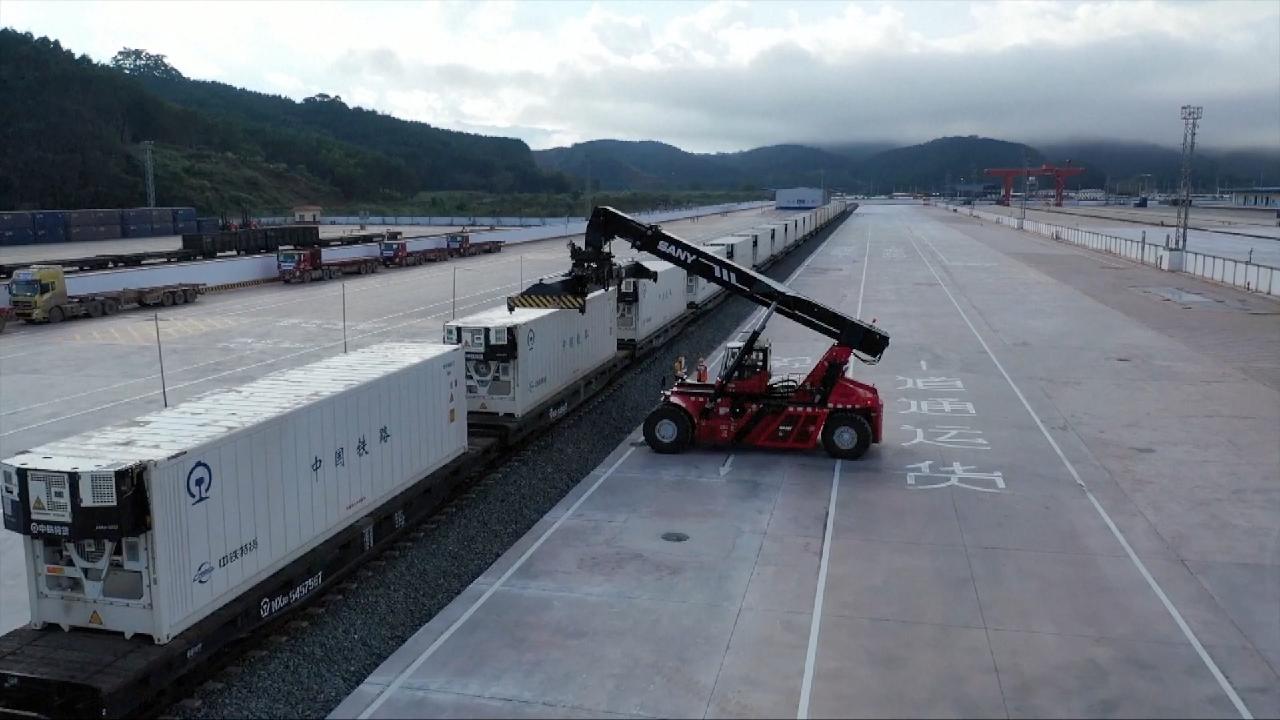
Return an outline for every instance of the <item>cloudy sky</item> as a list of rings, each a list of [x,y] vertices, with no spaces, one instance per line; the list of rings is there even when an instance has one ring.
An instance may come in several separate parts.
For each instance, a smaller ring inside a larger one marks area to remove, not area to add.
[[[981,3],[503,2],[260,2],[41,2],[5,0],[0,4],[0,24],[59,39],[65,46],[104,62],[125,45],[164,54],[185,74],[300,99],[318,92],[338,94],[351,103],[448,128],[519,137],[537,149],[597,138],[658,139],[695,151],[726,151],[782,142],[921,141],[944,135],[971,134],[1030,141],[1086,137],[1149,141],[1176,146],[1181,142],[1180,104],[1205,106],[1200,141],[1208,147],[1280,146],[1280,2]]]

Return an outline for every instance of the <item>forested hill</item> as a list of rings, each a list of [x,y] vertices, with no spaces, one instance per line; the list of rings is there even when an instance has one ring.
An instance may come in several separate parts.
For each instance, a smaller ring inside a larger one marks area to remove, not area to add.
[[[0,162],[0,208],[58,208],[138,205],[144,198],[140,142],[154,140],[158,204],[195,205],[205,212],[286,207],[293,202],[396,202],[429,190],[470,190],[493,192],[567,192],[572,184],[565,176],[540,170],[523,141],[449,131],[348,106],[339,98],[320,95],[301,103],[216,83],[187,79],[158,56],[139,51],[121,52],[113,68],[74,54],[54,40],[0,28],[0,133],[5,151]]]

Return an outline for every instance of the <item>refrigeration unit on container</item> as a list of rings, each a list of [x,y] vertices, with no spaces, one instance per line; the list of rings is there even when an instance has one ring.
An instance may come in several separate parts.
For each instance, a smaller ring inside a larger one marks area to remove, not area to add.
[[[617,310],[617,336],[620,345],[634,345],[644,341],[675,320],[687,310],[686,289],[686,272],[681,268],[667,261],[642,259],[638,263],[657,274],[657,280],[630,278],[621,280],[618,287]]]
[[[716,284],[693,274],[687,274],[686,287],[686,300],[688,308],[695,308],[702,305],[723,291],[723,288]],[[705,245],[704,249],[716,256],[727,259],[728,246],[720,245]]]
[[[810,209],[825,204],[825,191],[820,188],[798,187],[796,188],[778,189],[775,194],[775,209]]]
[[[218,610],[380,505],[462,454],[466,448],[466,405],[462,394],[463,352],[454,345],[393,343],[374,346],[273,374],[237,388],[214,391],[130,422],[33,448],[0,463],[0,503],[6,528],[23,534],[32,623],[37,627],[49,624],[149,635],[160,645]]]
[[[609,361],[617,351],[616,318],[616,296],[613,290],[599,290],[588,295],[584,313],[577,310],[516,309],[512,311],[499,307],[445,323],[444,338],[447,344],[460,344],[466,356],[466,396],[470,412],[491,413],[519,418],[526,416],[571,384]]]

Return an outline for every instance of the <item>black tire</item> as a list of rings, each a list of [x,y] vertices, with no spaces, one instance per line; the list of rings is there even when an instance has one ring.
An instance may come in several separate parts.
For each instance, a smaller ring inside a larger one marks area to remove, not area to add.
[[[59,306],[55,306],[50,308],[47,314],[47,322],[52,324],[61,322],[64,318],[64,311]]]
[[[117,301],[113,299],[108,299],[103,302],[103,315],[112,316],[119,312],[119,305]]]
[[[185,299],[187,303],[195,303],[198,297],[198,293],[196,289],[192,288],[188,288],[184,290]]]
[[[872,443],[872,428],[863,416],[846,413],[833,413],[828,418],[822,430],[822,444],[827,453],[834,458],[856,460],[864,455]]]
[[[160,302],[161,306],[167,307],[173,305],[174,300],[173,296],[171,292],[166,291],[162,293]]]
[[[185,304],[186,300],[185,292],[181,290],[178,290],[173,293],[173,301],[175,305],[181,305]]]
[[[645,420],[643,430],[645,441],[653,451],[665,454],[680,453],[693,444],[693,421],[683,409],[673,404],[663,403],[653,410]]]
[[[103,305],[101,301],[90,301],[87,306],[87,314],[92,318],[97,318],[103,314]]]

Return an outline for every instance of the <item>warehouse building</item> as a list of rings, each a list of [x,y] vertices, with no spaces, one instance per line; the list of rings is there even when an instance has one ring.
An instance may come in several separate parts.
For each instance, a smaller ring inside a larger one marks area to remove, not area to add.
[[[775,209],[812,209],[826,204],[827,200],[825,190],[818,188],[796,187],[798,188],[778,189],[775,194]]]
[[[1226,190],[1230,193],[1232,205],[1244,207],[1259,207],[1280,209],[1280,186],[1267,186],[1269,187],[1233,188]]]

